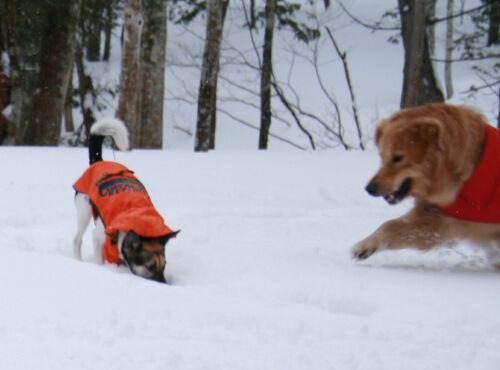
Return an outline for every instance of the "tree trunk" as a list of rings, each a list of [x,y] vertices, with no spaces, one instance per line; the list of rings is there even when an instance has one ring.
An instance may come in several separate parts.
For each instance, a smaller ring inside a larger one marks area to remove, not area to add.
[[[435,46],[436,42],[435,31],[435,24],[426,24],[426,30],[428,39],[429,47],[430,54],[433,55],[435,54]],[[427,5],[426,14],[426,19],[430,19],[435,18],[436,12],[436,4],[437,0],[425,0],[423,1],[427,1],[426,7]]]
[[[87,60],[91,62],[95,62],[100,60],[100,55],[101,37],[102,25],[103,9],[102,0],[94,1],[89,1],[85,0],[91,8],[89,11],[90,15],[88,19],[88,27],[86,37],[86,56]]]
[[[48,6],[47,21],[42,43],[39,78],[33,101],[33,109],[25,136],[25,143],[36,145],[58,145],[60,137],[62,115],[64,110],[68,81],[72,68],[76,39],[76,31],[81,5],[81,0],[75,0],[67,3],[54,3]]]
[[[64,110],[64,114],[65,132],[74,132],[74,124],[72,112],[73,104],[73,67],[70,72],[70,76],[68,80],[66,96]]]
[[[164,88],[165,63],[167,31],[167,7],[166,0],[148,0],[144,5],[144,27],[142,35],[141,48],[141,60],[140,64],[141,72],[141,93],[136,135],[136,147],[145,148],[162,148],[163,140],[163,122]]]
[[[402,108],[415,106],[433,102],[440,102],[444,101],[443,95],[438,86],[430,57],[428,37],[425,31],[426,27],[426,20],[427,0],[398,0],[402,26],[403,41],[405,52],[404,76],[401,103]]]
[[[489,21],[488,36],[488,40],[487,45],[490,46],[495,44],[500,44],[500,4],[499,0],[488,0],[490,6],[488,10],[489,12]]]
[[[126,0],[124,12],[125,13],[124,28],[124,40],[122,48],[122,53],[120,83],[120,95],[118,109],[116,115],[128,125],[131,135],[131,148],[135,147],[138,135],[137,130],[137,125],[139,113],[138,108],[141,85],[140,72],[140,66],[141,36],[143,24],[143,16],[141,4],[141,0]]]
[[[112,34],[114,17],[113,14],[113,0],[106,0],[106,11],[105,30],[104,28],[105,36],[105,41],[103,53],[103,61],[109,61],[110,54],[111,48],[111,38]]]
[[[217,101],[218,81],[218,77],[215,83],[215,90],[213,96],[212,109],[211,122],[210,135],[209,150],[215,149],[216,128],[217,124]],[[230,0],[223,0],[222,9],[221,32],[222,33],[228,6]],[[217,71],[217,76],[218,76],[220,68],[219,64]]]
[[[268,140],[271,123],[271,90],[272,68],[272,56],[275,12],[276,0],[266,0],[265,11],[265,27],[263,51],[260,92],[261,106],[259,141],[259,149],[267,149],[268,145]]]
[[[451,98],[453,95],[452,68],[452,57],[454,45],[453,44],[453,34],[454,20],[452,16],[453,14],[454,0],[448,0],[447,5],[447,16],[448,18],[446,24],[446,44],[445,69],[445,80],[446,92],[447,98]]]
[[[498,95],[498,106],[497,123],[497,128],[499,128],[500,130],[500,88],[499,86]]]
[[[198,101],[197,124],[195,144],[195,151],[208,151],[210,148],[210,143],[213,109],[213,104],[216,98],[216,93],[217,79],[219,64],[220,48],[222,36],[222,14],[223,0],[208,0],[208,13],[205,44],[199,90]]]
[[[12,111],[8,118],[9,124],[8,143],[20,145],[24,143],[24,135],[27,128],[32,108],[33,98],[37,83],[39,72],[40,49],[41,49],[43,31],[46,18],[45,9],[40,3],[24,0],[8,0],[3,4],[6,10],[5,15],[8,36],[7,41],[7,46],[10,62],[10,78]]]
[[[255,29],[256,27],[256,15],[255,4],[255,0],[250,0],[250,21],[249,28],[251,29]]]

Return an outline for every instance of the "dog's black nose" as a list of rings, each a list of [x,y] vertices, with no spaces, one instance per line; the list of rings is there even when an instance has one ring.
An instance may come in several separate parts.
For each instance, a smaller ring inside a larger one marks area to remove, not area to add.
[[[372,181],[365,187],[365,189],[369,194],[373,196],[377,196],[379,188],[378,189],[378,184]]]

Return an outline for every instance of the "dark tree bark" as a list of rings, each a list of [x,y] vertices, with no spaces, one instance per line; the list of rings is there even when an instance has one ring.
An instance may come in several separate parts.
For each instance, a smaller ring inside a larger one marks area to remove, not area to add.
[[[211,150],[215,149],[216,128],[217,124],[217,101],[218,81],[217,77],[215,84],[215,90],[213,95],[212,110],[211,121],[210,136],[209,149]],[[222,33],[228,6],[230,0],[223,0],[222,9],[221,32]],[[218,66],[217,75],[218,77],[220,66]]]
[[[87,30],[86,41],[86,54],[87,60],[92,62],[100,60],[100,56],[101,36],[102,27],[103,7],[101,1],[93,1],[89,4],[91,7],[90,12],[90,16],[88,20],[89,29]]]
[[[39,72],[40,53],[46,18],[45,8],[40,3],[27,0],[6,0],[2,5],[6,11],[2,14],[6,20],[6,46],[10,61],[10,81],[12,110],[8,118],[9,124],[8,143],[17,145],[24,144],[24,137],[28,124],[32,108],[34,91],[36,91]]]
[[[139,102],[141,86],[140,71],[140,66],[141,36],[143,25],[143,13],[141,4],[141,0],[126,0],[125,5],[124,36],[124,40],[122,48],[121,75],[120,76],[120,95],[118,109],[116,115],[128,125],[130,131],[131,147],[136,147],[136,141],[138,136],[136,123],[139,115]]]
[[[10,95],[9,78],[4,74],[0,72],[0,144],[2,144],[7,137],[8,131],[8,122],[7,118],[3,115],[2,110],[10,104]]]
[[[167,27],[167,0],[149,0],[144,3],[144,28],[142,34],[140,70],[141,68],[141,90],[140,105],[138,117],[136,133],[136,147],[145,148],[162,148],[163,142],[163,117],[164,95],[164,85]]]
[[[256,17],[255,4],[255,0],[250,0],[250,21],[249,28],[251,29],[255,29],[256,27]]]
[[[489,46],[493,45],[500,44],[500,0],[487,0],[489,4],[488,12],[489,18],[488,38],[487,45]]]
[[[111,50],[111,39],[114,23],[113,0],[106,0],[105,27],[104,31],[105,35],[105,40],[103,54],[103,61],[109,61],[110,54]]]
[[[434,102],[440,102],[444,101],[443,94],[439,88],[434,72],[430,56],[428,35],[426,31],[426,13],[428,10],[427,0],[398,0],[400,13],[402,24],[402,31],[405,54],[404,76],[401,103],[401,107],[404,108]]]
[[[499,86],[498,95],[498,106],[497,123],[497,128],[499,128],[500,130],[500,88]]]
[[[25,144],[42,145],[57,145],[60,139],[61,121],[65,103],[68,81],[72,67],[76,41],[76,31],[81,4],[81,0],[75,0],[65,3],[50,3],[47,7],[47,23],[44,33],[42,44],[39,75],[37,86],[37,91],[33,99],[33,107],[25,137]]]
[[[210,147],[212,120],[212,116],[214,112],[213,105],[216,98],[216,90],[219,65],[220,48],[222,36],[222,16],[223,0],[208,0],[208,12],[205,43],[198,99],[197,124],[195,143],[195,151],[208,151]]]
[[[68,80],[66,95],[64,110],[64,116],[65,132],[74,132],[74,124],[72,111],[73,105],[73,77],[72,79],[73,72],[73,68],[70,72],[70,76]]]
[[[271,110],[271,90],[272,68],[272,56],[275,14],[275,9],[276,5],[275,0],[266,0],[265,11],[265,27],[263,51],[260,92],[261,106],[259,141],[259,149],[267,149],[268,145],[268,140],[272,117]]]

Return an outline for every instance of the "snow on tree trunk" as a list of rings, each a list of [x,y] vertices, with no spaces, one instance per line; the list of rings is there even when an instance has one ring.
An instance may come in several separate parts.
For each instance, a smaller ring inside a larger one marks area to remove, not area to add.
[[[144,5],[144,27],[142,35],[141,48],[141,85],[140,110],[138,115],[136,143],[136,147],[147,148],[162,148],[163,140],[163,117],[164,95],[164,85],[167,27],[167,7],[166,0],[148,0]]]
[[[275,16],[275,0],[266,0],[265,11],[265,27],[263,51],[262,63],[261,80],[260,92],[261,108],[259,142],[259,149],[267,149],[268,145],[268,140],[271,123],[271,90],[272,68],[272,54]]]
[[[92,125],[96,120],[96,95],[91,76],[87,75],[85,69],[83,53],[83,47],[80,42],[76,49],[75,58],[75,62],[78,79],[78,86],[79,100],[83,118],[83,122],[78,131],[76,141],[86,143],[90,133],[90,129]]]
[[[208,13],[204,51],[199,89],[198,102],[197,123],[195,145],[195,151],[208,151],[210,147],[211,130],[212,124],[213,104],[216,98],[216,91],[219,62],[220,48],[222,36],[222,12],[223,0],[208,0]]]
[[[130,131],[131,147],[136,147],[137,133],[138,109],[141,83],[140,82],[140,64],[141,36],[143,24],[143,15],[142,11],[141,0],[126,0],[124,12],[124,39],[122,49],[122,53],[120,83],[120,95],[118,109],[116,115],[128,125]]]
[[[47,8],[46,25],[42,41],[42,46],[40,54],[40,66],[36,92],[33,98],[33,106],[25,136],[25,143],[35,145],[58,145],[60,137],[62,117],[64,109],[68,83],[73,64],[76,39],[76,29],[81,6],[81,0],[76,0],[66,3],[55,2]]]
[[[433,102],[440,102],[444,101],[443,95],[438,86],[430,57],[429,44],[426,28],[426,12],[428,9],[426,0],[398,0],[402,24],[403,41],[405,52],[404,76],[401,103],[402,108],[415,106]]]

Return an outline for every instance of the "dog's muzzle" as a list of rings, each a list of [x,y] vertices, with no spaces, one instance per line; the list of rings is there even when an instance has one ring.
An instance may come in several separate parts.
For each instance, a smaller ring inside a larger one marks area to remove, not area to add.
[[[384,196],[384,198],[389,204],[393,205],[398,203],[402,200],[409,194],[411,187],[412,182],[410,178],[406,178],[402,183],[400,187],[394,192],[388,195]]]
[[[372,180],[364,189],[372,196],[376,197],[383,196],[386,201],[391,205],[399,203],[403,199],[408,195],[411,189],[412,181],[410,178],[406,178],[402,183],[398,189],[390,194],[384,195],[378,183]]]

